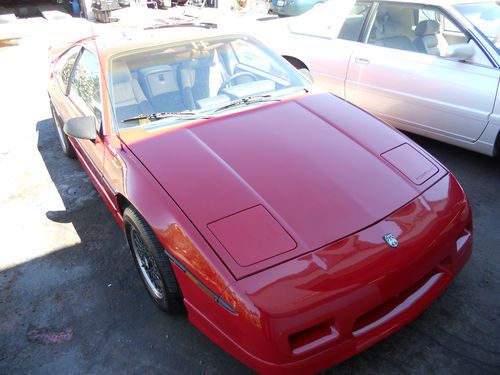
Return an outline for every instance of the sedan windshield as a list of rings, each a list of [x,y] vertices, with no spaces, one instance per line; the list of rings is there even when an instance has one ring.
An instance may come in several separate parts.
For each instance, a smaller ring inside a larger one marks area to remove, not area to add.
[[[458,4],[454,7],[473,24],[492,44],[500,55],[500,5],[495,2],[487,2],[483,3]]]
[[[110,65],[110,97],[118,127],[150,126],[151,122],[155,122],[154,127],[212,117],[250,105],[259,105],[274,101],[303,89],[308,83],[306,79],[280,58],[252,38],[240,36],[232,36],[190,41],[172,45],[166,45],[145,51],[132,52],[113,58]]]

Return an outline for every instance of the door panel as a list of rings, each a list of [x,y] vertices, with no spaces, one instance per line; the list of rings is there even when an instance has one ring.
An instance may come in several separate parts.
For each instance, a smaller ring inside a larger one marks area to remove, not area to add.
[[[340,7],[344,10],[341,12],[334,12],[328,16],[333,20],[337,17],[337,22],[333,22],[328,28],[330,32],[331,39],[321,41],[321,38],[308,38],[308,43],[303,43],[303,47],[310,50],[309,56],[311,56],[311,67],[312,73],[317,83],[329,91],[345,99],[345,83],[349,63],[353,50],[357,48],[362,34],[363,27],[366,22],[372,8],[372,4],[364,1],[358,1],[354,3],[347,2]],[[342,18],[343,22],[339,22],[342,14]]]
[[[309,53],[304,55],[310,56],[310,65],[309,67],[314,78],[314,82],[330,92],[340,97],[345,98],[345,80],[347,76],[348,64],[353,49],[357,43],[335,39],[331,40],[315,40],[315,38],[308,38],[307,49]]]
[[[363,51],[355,52],[351,61],[346,82],[346,99],[356,104],[396,126],[412,131],[430,131],[469,141],[474,141],[479,138],[486,125],[493,108],[499,77],[498,70],[449,60],[434,56],[369,45],[365,45]]]
[[[94,54],[84,49],[80,55],[73,70],[69,88],[69,92],[65,99],[65,107],[64,120],[66,121],[71,118],[83,116],[93,116],[96,120],[96,128],[97,136],[95,140],[78,139],[74,139],[76,149],[80,157],[99,187],[98,190],[104,198],[109,200],[110,192],[107,182],[103,174],[104,167],[105,149],[103,141],[104,137],[101,128],[102,117],[101,112],[100,70],[97,58]]]
[[[490,66],[456,61],[445,56],[453,40],[444,38],[452,33],[471,39],[439,7],[406,3],[381,2],[377,8],[373,24],[367,32],[367,44],[362,45],[354,52],[349,65],[346,83],[346,98],[397,127],[425,135],[439,135],[461,141],[473,142],[479,138],[486,126],[493,109],[500,71]],[[477,47],[474,62],[484,53]],[[462,41],[457,37],[455,41]]]

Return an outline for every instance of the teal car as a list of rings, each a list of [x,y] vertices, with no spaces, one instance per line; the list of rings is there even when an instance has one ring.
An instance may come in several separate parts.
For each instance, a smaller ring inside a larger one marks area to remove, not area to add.
[[[279,16],[296,16],[301,14],[307,11],[312,8],[315,4],[324,2],[327,0],[272,0],[269,9],[269,13],[276,14]]]

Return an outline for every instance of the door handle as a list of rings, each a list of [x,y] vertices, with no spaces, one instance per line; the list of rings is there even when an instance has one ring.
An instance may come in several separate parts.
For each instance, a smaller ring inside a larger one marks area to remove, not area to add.
[[[364,64],[366,65],[370,63],[370,60],[365,58],[357,57],[356,56],[355,61],[356,63],[360,64]]]

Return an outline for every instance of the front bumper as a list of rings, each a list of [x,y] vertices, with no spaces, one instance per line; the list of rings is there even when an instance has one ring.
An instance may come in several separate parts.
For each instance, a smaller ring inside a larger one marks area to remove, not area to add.
[[[234,283],[221,296],[236,310],[237,314],[192,304],[185,300],[190,319],[200,330],[228,352],[258,372],[273,374],[313,373],[331,366],[354,355],[376,343],[413,320],[435,299],[441,294],[462,268],[471,254],[472,244],[472,228],[470,207],[461,188],[451,175],[447,175],[416,199],[374,225],[334,243]],[[399,248],[390,249],[382,238],[390,231],[399,239]]]

